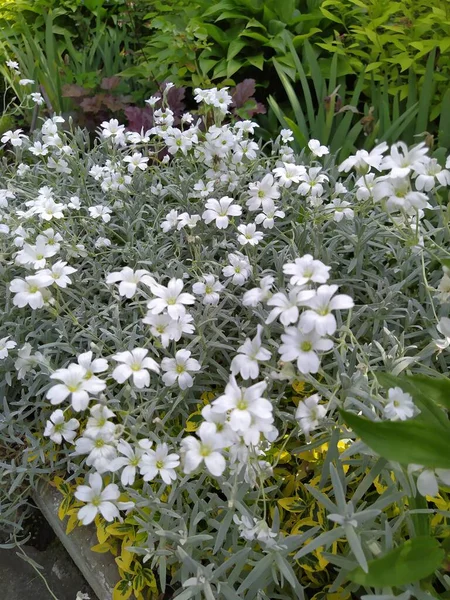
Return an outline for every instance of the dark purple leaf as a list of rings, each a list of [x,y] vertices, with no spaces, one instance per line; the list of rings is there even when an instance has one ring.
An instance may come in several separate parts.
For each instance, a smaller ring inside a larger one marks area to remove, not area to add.
[[[116,76],[112,76],[112,77],[102,79],[100,87],[104,90],[106,90],[110,91],[114,89],[119,85],[121,81],[120,77]]]
[[[142,108],[135,106],[127,106],[124,110],[126,116],[128,120],[128,124],[127,128],[131,131],[141,132],[142,128],[145,131],[153,127],[153,110],[149,107]]]
[[[246,79],[241,82],[234,88],[230,91],[233,101],[232,106],[236,108],[240,108],[254,95],[256,87],[256,83],[254,79]]]

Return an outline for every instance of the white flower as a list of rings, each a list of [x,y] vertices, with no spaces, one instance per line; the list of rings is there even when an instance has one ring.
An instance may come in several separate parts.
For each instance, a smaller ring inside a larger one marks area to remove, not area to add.
[[[144,171],[148,168],[148,164],[149,158],[144,156],[139,152],[135,152],[132,156],[127,156],[123,159],[125,163],[129,163],[127,167],[129,173],[133,173],[137,169]]]
[[[24,379],[25,375],[32,369],[40,362],[45,364],[46,362],[44,356],[39,352],[34,353],[36,354],[31,354],[32,350],[32,346],[28,343],[25,343],[18,351],[18,357],[14,364],[14,366],[18,373],[17,374],[18,379],[20,380]]]
[[[30,79],[20,79],[19,81],[19,85],[23,86],[30,85],[34,84],[35,82],[34,80]]]
[[[185,305],[195,304],[195,297],[188,293],[182,292],[184,283],[181,279],[171,278],[167,287],[156,283],[150,284],[151,292],[156,298],[149,301],[147,305],[150,312],[154,314],[159,314],[165,311],[175,320],[185,315],[186,310]]]
[[[350,202],[343,200],[339,198],[333,198],[329,206],[334,212],[333,218],[335,222],[340,222],[344,218],[350,220],[354,218],[354,211],[349,207],[351,206]]]
[[[9,354],[8,350],[15,348],[18,344],[14,341],[9,339],[10,336],[7,336],[7,337],[0,339],[0,360],[2,360],[6,358]]]
[[[88,351],[79,355],[77,359],[78,364],[84,368],[86,372],[84,377],[87,379],[91,378],[93,374],[94,374],[106,371],[108,368],[108,363],[106,359],[100,358],[92,360],[93,355],[92,351]]]
[[[85,485],[79,485],[74,494],[77,499],[87,504],[78,511],[78,519],[85,525],[92,523],[99,512],[106,521],[110,522],[119,516],[119,511],[116,502],[120,496],[119,487],[115,484],[109,484],[103,489],[103,483],[101,475],[97,473],[89,474],[89,486]]]
[[[372,194],[375,201],[386,200],[386,209],[389,211],[405,210],[406,212],[413,213],[428,206],[428,199],[427,195],[421,192],[412,190],[409,178],[405,177],[403,178],[379,178],[373,187]]]
[[[205,185],[202,179],[201,179],[194,185],[193,189],[197,192],[194,197],[200,196],[198,197],[203,198],[210,196],[213,191],[214,191],[214,181],[207,181]]]
[[[163,347],[167,347],[171,339],[174,339],[173,332],[173,325],[175,321],[167,314],[154,314],[150,312],[143,319],[143,323],[150,325],[150,330],[153,336],[161,338],[161,342]]]
[[[307,435],[319,426],[320,421],[326,416],[326,408],[318,403],[322,400],[318,394],[311,395],[299,403],[294,417],[299,421],[300,426],[303,432]]]
[[[278,210],[273,200],[269,199],[265,199],[262,203],[262,208],[263,212],[257,215],[255,219],[255,223],[258,224],[262,223],[263,227],[266,229],[272,229],[274,226],[274,221],[275,217],[284,218],[285,216],[284,211]]]
[[[155,450],[148,450],[141,460],[139,465],[141,474],[143,477],[144,481],[152,481],[158,474],[165,483],[169,486],[176,478],[175,468],[180,465],[179,455],[174,453],[169,454],[169,446],[165,443],[157,445]]]
[[[228,260],[230,264],[222,269],[223,277],[232,277],[232,282],[236,285],[242,285],[249,277],[252,271],[252,268],[248,260],[245,256],[237,252],[228,254]]]
[[[387,142],[383,142],[375,147],[374,149],[369,152],[366,150],[359,150],[352,156],[343,161],[339,167],[339,171],[347,172],[353,168],[360,173],[367,173],[372,167],[380,172],[383,159],[383,154],[388,148]]]
[[[7,60],[5,63],[9,68],[15,71],[19,72],[19,63],[16,61],[11,60]]]
[[[444,350],[449,347],[450,343],[450,318],[446,317],[441,317],[437,326],[437,330],[445,336],[443,340],[435,340],[435,344],[440,351]]]
[[[148,350],[141,348],[137,348],[131,351],[120,352],[112,356],[112,359],[120,363],[122,363],[113,370],[112,377],[119,383],[124,383],[128,378],[132,376],[134,384],[139,390],[149,386],[150,382],[150,374],[148,370],[159,373],[159,367],[155,360],[147,356]]]
[[[257,232],[255,223],[251,223],[247,225],[241,224],[237,228],[240,233],[237,238],[240,244],[245,245],[249,244],[252,246],[256,245],[263,239],[264,235],[262,232]]]
[[[38,236],[35,246],[25,243],[22,249],[17,254],[15,259],[17,264],[26,265],[30,265],[36,269],[42,269],[46,264],[46,259],[55,255],[59,249],[59,244],[49,244],[48,239],[44,236]]]
[[[287,143],[291,141],[294,141],[293,132],[289,129],[281,129],[280,133],[280,137],[281,137],[283,143]]]
[[[410,394],[406,393],[399,387],[395,387],[388,390],[388,398],[384,407],[384,413],[386,417],[391,420],[400,420],[402,421],[413,417],[415,412],[415,406],[412,398]]]
[[[415,165],[414,171],[418,175],[415,181],[415,185],[418,191],[430,192],[435,187],[436,181],[443,186],[450,186],[450,172],[441,167],[435,158],[430,158],[426,156],[422,162]]]
[[[149,105],[150,107],[154,108],[157,103],[161,100],[161,97],[159,96],[151,96],[150,98],[145,100],[145,103]]]
[[[111,220],[111,216],[110,216],[112,212],[110,208],[102,205],[95,205],[97,206],[89,207],[88,209],[91,217],[95,219],[100,218],[106,223],[107,223]]]
[[[64,204],[56,203],[53,198],[49,198],[42,201],[38,203],[33,211],[40,216],[43,221],[49,221],[53,219],[62,219],[64,215],[63,211],[67,208]]]
[[[30,97],[34,103],[40,106],[45,102],[44,97],[39,92],[35,92],[30,94]]]
[[[262,347],[261,338],[262,330],[262,326],[258,324],[256,336],[253,339],[247,338],[243,345],[238,348],[238,353],[232,360],[230,368],[233,375],[240,373],[244,380],[251,379],[256,379],[259,375],[259,368],[258,361],[268,361],[271,357],[271,352]]]
[[[299,178],[301,182],[297,190],[298,193],[304,196],[310,195],[315,198],[322,196],[324,192],[323,183],[329,181],[328,176],[323,173],[321,173],[322,167],[311,167],[308,172],[306,172]]]
[[[115,417],[115,414],[106,406],[102,404],[96,404],[90,408],[90,416],[87,421],[84,435],[88,435],[94,437],[98,434],[109,436],[111,439],[116,430],[116,425],[107,419]]]
[[[279,185],[285,188],[290,188],[293,183],[299,183],[301,178],[306,172],[306,168],[302,165],[298,165],[286,162],[283,162],[283,166],[274,168],[273,171],[274,175],[278,178]]]
[[[220,440],[221,447],[226,447],[239,442],[239,437],[237,433],[232,430],[229,424],[227,413],[218,413],[213,411],[213,407],[211,405],[207,405],[202,408],[201,414],[205,421],[200,424],[199,431],[200,435],[204,432],[212,431]]]
[[[178,216],[178,222],[177,229],[180,230],[186,226],[193,229],[201,219],[200,215],[196,214],[191,214],[184,212]]]
[[[384,170],[390,170],[390,177],[395,178],[403,178],[409,175],[412,170],[416,170],[419,165],[425,161],[425,157],[428,151],[427,145],[423,142],[414,146],[410,150],[404,142],[398,142],[392,145],[390,155],[384,157],[380,167]]]
[[[167,233],[170,230],[178,226],[178,211],[173,209],[166,215],[166,216],[164,221],[161,223],[161,227],[163,231],[163,232]]]
[[[96,395],[105,389],[107,383],[94,376],[88,379],[85,378],[86,370],[78,364],[72,363],[66,368],[57,369],[49,378],[62,382],[52,387],[47,391],[46,396],[54,406],[61,403],[68,397],[71,396],[71,401],[73,409],[78,412],[86,409],[89,403],[89,394]]]
[[[7,189],[0,189],[0,207],[4,208],[8,207],[8,199],[14,199],[17,197],[14,193]]]
[[[226,196],[218,200],[211,198],[206,202],[205,206],[207,210],[203,212],[202,217],[206,224],[211,223],[214,219],[216,226],[220,229],[226,229],[229,224],[229,217],[242,215],[242,211],[241,207],[234,204],[232,198]]]
[[[1,138],[1,142],[4,143],[10,142],[14,147],[22,147],[24,139],[28,139],[26,135],[22,133],[22,129],[17,129],[13,131],[9,130],[4,133]]]
[[[274,200],[280,197],[280,193],[276,182],[274,182],[274,178],[272,174],[268,172],[260,182],[253,182],[249,184],[250,196],[246,203],[249,210],[254,211],[259,209],[263,200],[266,199],[270,199]]]
[[[102,131],[102,136],[107,139],[111,137],[120,139],[121,136],[123,136],[125,127],[124,125],[120,125],[117,119],[112,119],[109,121],[105,121],[101,123]]]
[[[66,262],[58,261],[49,269],[45,269],[38,271],[37,275],[47,275],[51,277],[56,285],[61,288],[66,288],[68,284],[72,283],[69,276],[77,271],[75,268],[68,266]]]
[[[304,300],[302,304],[310,309],[302,313],[300,320],[300,328],[306,333],[314,330],[321,336],[334,334],[336,330],[337,326],[336,320],[331,311],[336,310],[349,309],[354,306],[354,302],[350,296],[343,294],[334,295],[338,289],[338,285],[321,285],[316,291],[315,295],[311,298]]]
[[[308,333],[304,333],[298,327],[288,327],[281,336],[282,343],[279,349],[282,361],[290,362],[296,360],[297,362],[297,367],[302,374],[317,373],[320,365],[320,360],[317,352],[322,352],[330,350],[333,346],[332,340],[322,337],[314,330]]]
[[[206,467],[211,474],[217,477],[222,475],[226,467],[226,462],[220,451],[223,447],[223,439],[210,430],[199,431],[200,440],[192,436],[189,436],[181,441],[181,446],[184,456],[184,463],[183,467],[186,474],[190,474],[198,468],[203,461]]]
[[[108,285],[119,282],[119,295],[124,296],[129,299],[135,295],[137,291],[137,285],[141,282],[147,285],[155,283],[154,279],[152,278],[147,270],[140,269],[135,271],[129,267],[125,267],[119,272],[114,272],[109,274],[105,280]]]
[[[272,295],[271,290],[274,280],[274,276],[266,276],[261,279],[259,287],[250,290],[244,293],[242,302],[244,306],[249,306],[256,307],[260,303],[269,299]]]
[[[113,473],[123,468],[121,475],[121,483],[125,486],[132,486],[136,477],[138,467],[140,468],[143,464],[147,452],[149,452],[149,446],[145,448],[138,445],[134,447],[122,438],[117,445],[117,449],[118,453],[123,455],[113,459],[110,465],[109,470]]]
[[[109,247],[111,246],[111,242],[108,238],[102,237],[98,237],[94,244],[94,246],[97,248],[105,247]]]
[[[83,436],[77,439],[75,443],[75,450],[72,454],[72,456],[88,455],[86,461],[86,466],[93,466],[100,474],[109,471],[113,460],[117,457],[116,442],[112,433],[106,431],[88,432],[84,431]]]
[[[231,429],[240,434],[245,434],[251,426],[254,419],[263,419],[272,421],[272,404],[262,396],[268,385],[263,381],[255,384],[247,388],[240,388],[237,384],[234,376],[232,375],[225,389],[225,393],[212,402],[212,411],[220,414],[225,412],[229,413],[229,421]]]
[[[177,380],[179,387],[183,390],[193,386],[193,379],[189,372],[195,372],[201,370],[201,365],[196,359],[190,358],[191,352],[182,348],[176,352],[175,358],[163,358],[161,365],[161,369],[165,372],[162,378],[166,386],[172,386]]]
[[[302,302],[315,295],[315,290],[302,290],[298,287],[294,287],[289,292],[287,297],[285,293],[281,292],[276,293],[268,299],[267,304],[274,307],[266,320],[266,324],[272,323],[276,318],[280,317],[281,323],[285,326],[298,321],[299,317],[299,306],[301,306]]]
[[[424,469],[424,466],[412,464],[407,467],[409,473],[414,473],[419,470],[422,470],[416,482],[418,492],[423,496],[437,497],[439,491],[439,482],[442,482],[446,486],[450,486],[450,469]]]
[[[185,156],[190,149],[197,140],[197,136],[192,136],[176,128],[171,127],[164,135],[164,140],[167,146],[167,149],[170,154],[174,155],[181,151]]]
[[[202,303],[206,305],[217,305],[220,298],[219,294],[223,289],[224,286],[217,280],[214,275],[203,275],[203,282],[198,282],[193,285],[193,290],[194,294],[198,295],[203,296]]]
[[[329,278],[329,272],[331,268],[323,264],[321,261],[313,259],[311,255],[307,254],[302,257],[295,259],[294,263],[286,263],[283,267],[283,273],[287,275],[291,275],[290,284],[294,286],[300,286],[309,282],[320,283],[325,283]]]
[[[80,210],[81,206],[81,201],[79,197],[77,196],[71,196],[68,205],[68,207],[73,209],[74,210]]]
[[[43,145],[40,141],[36,141],[33,145],[28,148],[28,149],[33,155],[38,156],[44,156],[48,154],[48,145],[44,143]]]
[[[54,443],[61,444],[63,439],[72,443],[76,436],[76,431],[79,426],[79,421],[73,418],[66,422],[65,420],[63,410],[58,409],[52,413],[52,414],[47,422],[43,435],[50,438]]]
[[[49,275],[40,275],[28,276],[23,279],[15,279],[10,283],[9,290],[14,293],[13,304],[21,308],[28,305],[33,309],[42,308],[46,300],[49,296],[49,292],[45,289],[52,284],[53,280]]]
[[[313,139],[312,139],[308,142],[308,146],[313,155],[320,157],[329,154],[329,150],[327,146],[325,146],[321,145],[319,140]]]

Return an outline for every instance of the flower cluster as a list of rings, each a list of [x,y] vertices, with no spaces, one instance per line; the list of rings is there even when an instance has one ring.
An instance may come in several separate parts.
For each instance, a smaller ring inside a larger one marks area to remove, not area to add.
[[[227,589],[227,553],[248,552],[287,580],[282,593],[288,598],[300,597],[303,584],[317,587],[316,574],[328,561],[345,573],[387,547],[402,529],[391,524],[399,498],[410,498],[415,491],[436,499],[448,481],[448,471],[414,464],[407,469],[381,461],[361,444],[342,422],[340,408],[373,420],[401,422],[425,415],[409,391],[393,383],[385,390],[377,379],[379,369],[396,376],[407,370],[430,373],[450,367],[450,273],[436,266],[436,253],[445,251],[446,216],[439,210],[450,183],[450,160],[439,162],[423,145],[381,144],[371,151],[360,150],[336,166],[328,147],[312,139],[300,155],[291,147],[292,131],[285,129],[265,148],[254,139],[255,122],[223,123],[231,107],[231,95],[224,89],[196,90],[200,116],[209,110],[214,121],[191,115],[179,116],[165,106],[164,93],[147,101],[154,109],[154,124],[148,131],[130,132],[116,118],[102,123],[94,147],[82,131],[62,130],[62,117],[45,118],[40,129],[28,137],[21,129],[6,131],[1,139],[9,160],[1,174],[0,221],[5,309],[1,322],[0,356],[5,394],[26,415],[5,447],[36,438],[44,451],[27,453],[30,468],[51,469],[41,458],[50,453],[59,469],[86,479],[75,491],[79,520],[88,525],[99,515],[108,522],[135,510],[142,528],[136,547],[158,569],[168,559],[174,583]],[[393,499],[380,520],[380,510],[390,503],[356,509],[368,488]],[[234,583],[256,598],[250,574],[236,570]],[[320,551],[346,538],[345,561]],[[303,570],[303,556],[309,553],[315,568]],[[267,598],[280,594],[275,584],[267,583]],[[366,543],[373,531],[377,542]],[[182,563],[188,547],[190,562]],[[292,551],[302,554],[292,562]]]

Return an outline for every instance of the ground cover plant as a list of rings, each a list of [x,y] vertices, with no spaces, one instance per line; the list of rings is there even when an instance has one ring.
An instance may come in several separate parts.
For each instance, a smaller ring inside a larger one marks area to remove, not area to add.
[[[448,399],[450,264],[447,209],[450,161],[442,152],[433,157],[424,142],[410,148],[400,141],[357,152],[341,162],[317,139],[310,139],[302,153],[294,153],[292,131],[285,129],[264,145],[254,142],[256,124],[249,120],[227,123],[233,100],[227,89],[194,90],[200,117],[184,113],[177,128],[167,101],[170,83],[161,95],[147,99],[155,120],[151,129],[133,133],[115,119],[102,122],[96,140],[54,114],[30,136],[13,129],[1,135],[5,155],[1,165],[1,286],[4,305],[0,320],[2,410],[0,428],[2,521],[21,533],[16,511],[40,479],[54,483],[63,494],[60,515],[68,529],[95,523],[99,543],[93,550],[114,553],[121,577],[112,597],[240,599],[248,600],[285,598],[378,600],[448,598],[448,526],[450,478]]]

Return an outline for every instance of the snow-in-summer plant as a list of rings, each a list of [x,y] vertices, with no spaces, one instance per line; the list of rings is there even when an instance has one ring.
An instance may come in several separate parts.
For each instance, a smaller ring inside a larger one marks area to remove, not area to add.
[[[34,134],[6,131],[1,138],[5,158],[0,173],[1,286],[4,303],[0,321],[2,518],[7,522],[38,481],[62,477],[73,489],[80,523],[124,521],[138,532],[128,550],[155,575],[158,590],[174,598],[242,599],[311,598],[431,598],[418,581],[437,572],[444,556],[438,542],[445,535],[450,465],[441,443],[448,430],[448,401],[426,391],[429,378],[448,371],[450,279],[438,259],[448,260],[447,191],[450,167],[433,160],[426,145],[381,144],[371,152],[359,151],[341,164],[315,139],[300,156],[288,145],[289,131],[264,146],[254,141],[255,122],[224,123],[231,100],[227,90],[196,90],[196,99],[210,107],[214,124],[206,128],[194,115],[178,130],[163,98],[151,130],[131,134],[116,120],[102,123],[93,146],[86,133],[55,115],[44,119]],[[437,540],[418,576],[380,577],[372,564],[405,545],[432,534]],[[377,445],[376,427],[407,433],[388,447]],[[426,581],[440,591],[450,589],[449,579],[442,573]],[[135,575],[121,572],[125,588]]]

